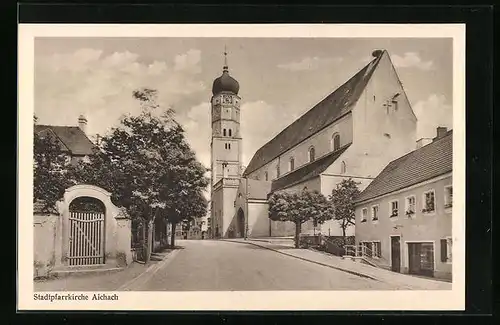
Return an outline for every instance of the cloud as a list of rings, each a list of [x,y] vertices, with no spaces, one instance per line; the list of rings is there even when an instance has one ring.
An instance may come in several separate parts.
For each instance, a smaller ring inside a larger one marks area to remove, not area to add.
[[[86,114],[88,121],[88,131],[90,135],[97,133],[104,133],[117,123],[122,114],[137,112],[140,104],[131,96],[134,89],[145,87],[157,89],[159,93],[158,102],[163,108],[171,107],[192,95],[205,90],[204,83],[196,79],[195,74],[200,72],[201,52],[193,49],[164,61],[160,60],[148,63],[142,61],[138,54],[127,51],[111,53],[104,55],[102,50],[83,48],[70,53],[59,53],[43,56],[36,56],[35,63],[35,111],[40,123],[60,125],[76,125],[78,114]],[[177,112],[181,115],[185,112]]]
[[[306,57],[299,61],[286,63],[284,64],[279,64],[277,68],[293,71],[315,70],[320,68],[326,65],[337,64],[343,61],[343,58],[338,57],[330,58]]]
[[[413,106],[414,111],[418,119],[417,130],[417,139],[425,137],[428,138],[433,138],[436,134],[436,128],[439,126],[444,126],[450,129],[453,127],[453,108],[447,101],[445,95],[431,94],[427,99],[419,101]]]
[[[433,61],[423,61],[416,52],[406,52],[403,56],[395,55],[392,56],[392,60],[395,66],[401,68],[409,68],[414,67],[423,70],[429,70],[434,69]]]
[[[270,140],[296,119],[297,115],[292,113],[288,110],[272,106],[264,101],[245,102],[241,107],[241,130],[243,141],[243,154],[242,161],[244,166],[247,166],[250,160],[258,149]]]
[[[205,167],[209,168],[211,160],[210,146],[211,136],[210,103],[207,101],[192,107],[188,110],[187,114],[178,117],[178,120],[182,125],[186,133],[186,137],[192,148],[196,153],[198,159]]]

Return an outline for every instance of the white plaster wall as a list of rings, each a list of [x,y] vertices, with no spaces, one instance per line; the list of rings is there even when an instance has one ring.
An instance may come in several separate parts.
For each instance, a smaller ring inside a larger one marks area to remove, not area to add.
[[[256,203],[248,203],[248,237],[269,237],[269,228],[270,220],[268,216],[268,202],[262,202]]]
[[[46,276],[55,265],[55,254],[57,241],[57,224],[59,220],[60,216],[49,214],[51,215],[34,215],[34,221],[33,228],[34,240],[33,244],[34,252],[34,276]]]

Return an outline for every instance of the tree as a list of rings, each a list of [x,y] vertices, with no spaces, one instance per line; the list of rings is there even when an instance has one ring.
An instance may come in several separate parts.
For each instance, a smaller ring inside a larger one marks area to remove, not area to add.
[[[42,212],[54,212],[56,202],[62,198],[64,191],[70,184],[67,178],[67,155],[63,152],[59,143],[56,137],[50,133],[47,133],[42,136],[34,132],[34,157],[33,170],[34,176],[33,191],[33,203],[37,202],[42,203]]]
[[[303,190],[298,193],[277,192],[272,194],[268,201],[269,205],[269,219],[276,221],[289,221],[295,223],[295,247],[299,248],[300,233],[302,224],[310,220],[320,224],[333,217],[331,206],[324,195],[317,191],[311,191]]]
[[[149,260],[152,246],[153,226],[156,218],[161,217],[168,219],[174,227],[177,222],[188,217],[189,210],[197,190],[204,189],[208,184],[208,179],[204,178],[205,169],[196,159],[184,136],[184,130],[175,120],[171,109],[162,111],[156,101],[156,91],[151,89],[140,89],[133,92],[133,97],[138,100],[142,108],[141,114],[135,116],[129,115],[123,117],[119,126],[112,129],[109,134],[101,137],[100,142],[101,151],[91,158],[89,163],[80,163],[72,173],[76,182],[87,182],[103,187],[112,193],[112,199],[116,205],[125,207],[131,216],[146,225],[147,233],[145,246],[147,263]]]
[[[360,184],[350,178],[342,180],[332,191],[332,195],[328,196],[334,211],[335,218],[339,223],[341,227],[343,236],[343,242],[345,246],[346,240],[346,231],[348,227],[355,224],[355,214],[354,199],[360,192],[357,186]]]

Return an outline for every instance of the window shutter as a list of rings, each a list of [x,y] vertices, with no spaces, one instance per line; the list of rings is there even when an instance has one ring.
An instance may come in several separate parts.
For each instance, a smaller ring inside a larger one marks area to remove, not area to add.
[[[440,240],[441,244],[441,262],[446,262],[447,260],[447,241],[446,239],[442,239]]]

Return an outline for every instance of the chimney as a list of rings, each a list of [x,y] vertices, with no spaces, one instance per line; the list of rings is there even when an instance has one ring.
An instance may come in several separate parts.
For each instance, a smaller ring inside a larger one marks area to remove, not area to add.
[[[447,132],[447,127],[437,127],[437,136],[433,139],[436,140],[437,140],[445,136]]]
[[[421,148],[426,145],[432,142],[433,140],[429,138],[422,138],[418,140],[417,139],[417,143],[416,147],[417,149]]]
[[[86,117],[84,115],[80,115],[78,118],[78,125],[81,130],[85,133],[86,133],[87,121]]]

